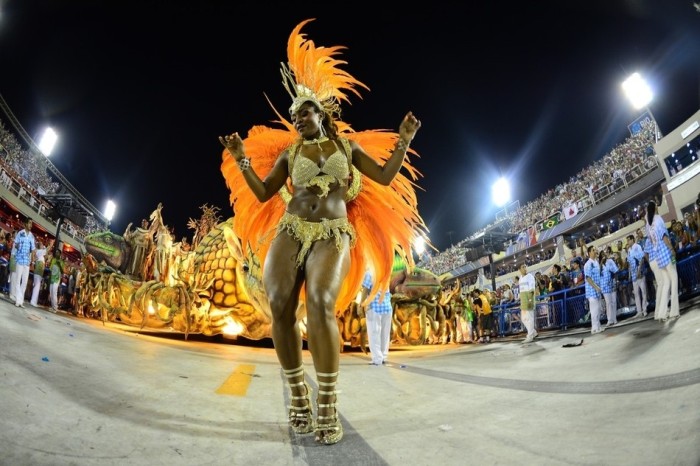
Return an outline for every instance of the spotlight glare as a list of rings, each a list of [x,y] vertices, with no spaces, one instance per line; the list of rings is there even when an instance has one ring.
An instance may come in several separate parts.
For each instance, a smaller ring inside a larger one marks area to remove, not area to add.
[[[622,83],[622,87],[625,94],[635,109],[641,109],[647,106],[653,98],[653,94],[649,86],[639,73],[634,73]]]
[[[108,200],[105,207],[104,216],[109,222],[113,219],[116,209],[116,205],[112,200]]]
[[[493,184],[492,189],[492,197],[493,201],[496,206],[500,207],[506,204],[510,199],[510,187],[508,181],[503,177],[501,177]]]
[[[41,152],[47,157],[50,155],[53,150],[57,140],[58,136],[52,128],[47,127],[44,132],[38,146]]]

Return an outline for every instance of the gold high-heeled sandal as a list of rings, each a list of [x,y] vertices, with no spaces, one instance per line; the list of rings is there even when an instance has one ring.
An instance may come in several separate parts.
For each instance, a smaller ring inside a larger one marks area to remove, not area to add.
[[[336,407],[337,397],[338,391],[334,390],[337,382],[338,371],[334,373],[317,373],[319,389],[317,400],[317,423],[315,429],[315,440],[326,445],[330,445],[338,443],[343,438],[343,430]],[[321,403],[321,397],[327,398],[329,403]],[[321,378],[328,379],[333,379],[330,381],[321,381]],[[332,408],[333,415],[327,415]],[[327,414],[321,416],[322,409]]]
[[[290,370],[283,370],[287,379],[291,392],[288,419],[288,424],[296,434],[304,434],[312,432],[314,428],[313,418],[311,406],[311,389],[304,380],[304,373],[303,366],[299,366],[298,368]],[[295,390],[298,394],[302,385],[305,389],[304,395],[295,395]],[[305,400],[306,403],[297,406],[299,400]]]

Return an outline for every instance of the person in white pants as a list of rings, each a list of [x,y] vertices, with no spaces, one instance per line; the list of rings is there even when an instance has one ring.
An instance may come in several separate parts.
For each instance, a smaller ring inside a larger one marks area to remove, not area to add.
[[[40,241],[36,241],[37,247],[35,254],[35,262],[33,276],[33,284],[32,295],[30,300],[30,304],[35,307],[38,307],[38,299],[43,277],[45,266],[45,261],[46,249]]]
[[[680,316],[678,281],[678,275],[677,271],[676,258],[674,254],[671,264],[667,268],[669,273],[670,279],[670,307],[669,318],[672,319],[679,318]]]
[[[667,229],[663,220],[656,212],[656,204],[651,200],[647,206],[646,227],[647,241],[651,245],[644,250],[653,249],[654,259],[656,270],[654,270],[654,266],[650,258],[650,263],[657,279],[657,294],[655,315],[655,319],[665,322],[669,317],[669,298],[675,294],[677,300],[678,292],[677,287],[678,285],[677,274],[675,274],[675,293],[672,289],[674,279],[672,269],[675,271],[675,251],[671,244]],[[679,308],[676,306],[674,318],[679,317]]]
[[[656,293],[654,316],[654,320],[661,320],[660,313],[666,314],[668,305],[667,300],[662,300],[661,296],[667,296],[670,288],[670,277],[665,269],[660,269],[655,258],[656,253],[651,240],[648,237],[645,241],[644,251],[655,279]],[[662,305],[664,308],[662,311]]]
[[[379,290],[366,306],[366,325],[369,345],[372,362],[369,364],[377,366],[387,363],[390,343],[392,323],[392,313],[391,294],[389,290]],[[361,304],[366,303],[373,286],[373,281],[371,273],[367,272],[364,277],[362,285],[362,297]]]
[[[617,297],[615,283],[615,275],[619,270],[618,266],[612,258],[601,252],[599,262],[601,265],[601,287],[606,308],[607,326],[617,325]]]
[[[589,246],[587,251],[588,253],[588,259],[584,265],[585,287],[585,295],[588,301],[591,318],[591,334],[600,333],[606,329],[600,325],[600,301],[602,297],[601,282],[601,268],[597,259],[598,253],[595,246]]]
[[[34,257],[34,252],[36,248],[35,238],[31,231],[33,223],[31,219],[27,219],[24,224],[24,228],[18,232],[12,245],[16,266],[16,271],[14,287],[15,306],[24,308],[24,300],[29,273],[30,265]]]
[[[531,343],[538,334],[535,328],[535,296],[536,284],[535,279],[532,274],[527,271],[526,263],[522,263],[519,269],[521,276],[519,280],[519,292],[521,312],[521,319],[527,331],[527,335],[522,343]]]
[[[646,317],[647,313],[647,291],[646,282],[644,274],[644,252],[641,246],[635,240],[634,235],[630,234],[626,238],[628,249],[627,260],[628,258],[629,278],[633,284],[633,292],[635,304],[637,312],[634,318]]]
[[[455,339],[454,343],[467,343],[471,338],[467,323],[467,310],[468,302],[461,294],[457,294],[452,301],[452,306],[454,310],[455,330]]]
[[[654,318],[665,322],[669,317],[668,300],[671,299],[671,313],[670,317],[676,318],[680,317],[680,310],[678,302],[678,273],[676,270],[676,252],[670,239],[666,225],[660,215],[656,213],[656,204],[651,200],[647,206],[646,228],[647,232],[647,237],[651,242],[654,252],[654,257],[661,276],[664,281],[660,292],[657,297],[656,302],[659,307],[658,313],[654,312]]]
[[[50,262],[51,266],[50,267],[51,273],[49,283],[50,281],[49,291],[50,297],[51,311],[56,312],[58,311],[58,291],[62,274],[63,264],[61,260],[56,257],[52,257]]]
[[[9,297],[12,302],[16,300],[15,296],[16,278],[17,273],[16,272],[16,259],[14,256],[14,248],[12,248],[10,254],[8,266],[9,274],[8,280],[9,284]]]

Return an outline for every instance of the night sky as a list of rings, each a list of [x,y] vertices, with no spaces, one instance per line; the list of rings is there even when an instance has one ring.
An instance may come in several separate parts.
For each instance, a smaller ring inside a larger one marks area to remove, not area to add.
[[[61,137],[51,159],[64,176],[99,210],[111,198],[119,205],[111,230],[121,234],[130,221],[137,225],[162,201],[164,222],[175,229],[177,238],[193,235],[186,220],[199,217],[201,205],[219,206],[222,221],[233,214],[220,168],[221,147],[216,137],[235,131],[245,133],[255,124],[269,124],[276,118],[264,95],[279,109],[287,110],[290,100],[280,82],[279,63],[286,60],[286,42],[292,29],[303,19],[316,18],[303,31],[320,46],[345,45],[346,69],[371,89],[343,107],[343,119],[357,129],[397,129],[402,117],[411,109],[424,123],[412,146],[422,157],[413,161],[422,173],[419,209],[429,227],[431,241],[441,250],[493,222],[496,209],[491,202],[491,185],[501,174],[511,180],[512,197],[524,204],[593,163],[629,135],[627,125],[639,115],[622,95],[620,83],[635,70],[647,79],[656,93],[650,107],[663,133],[672,131],[700,108],[700,14],[691,0],[613,1],[462,2],[460,8],[430,1],[418,9],[373,3],[290,2],[280,7],[267,2],[150,1],[66,0],[60,1],[0,0],[0,92],[25,130],[37,140],[46,125],[51,125]]]

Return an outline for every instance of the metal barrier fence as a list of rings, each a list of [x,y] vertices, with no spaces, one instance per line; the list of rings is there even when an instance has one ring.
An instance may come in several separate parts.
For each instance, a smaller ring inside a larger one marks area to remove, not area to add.
[[[581,286],[547,294],[538,298],[536,305],[535,325],[538,330],[563,330],[571,327],[590,326],[590,316],[588,312],[588,302],[585,296],[585,284]],[[700,293],[700,252],[694,252],[679,260],[676,265],[679,279],[679,300],[684,301]],[[525,331],[521,319],[519,302],[501,305],[494,305],[492,309],[495,317],[496,332],[500,337],[518,334]],[[626,306],[617,308],[617,317],[624,317],[636,315],[635,295],[630,290]],[[648,306],[654,308],[655,292],[653,273],[648,269],[646,278],[647,282],[647,296]],[[618,293],[626,293],[625,288],[631,289],[631,283],[627,280],[618,280]],[[607,321],[605,303],[603,299],[600,313],[602,323]]]

